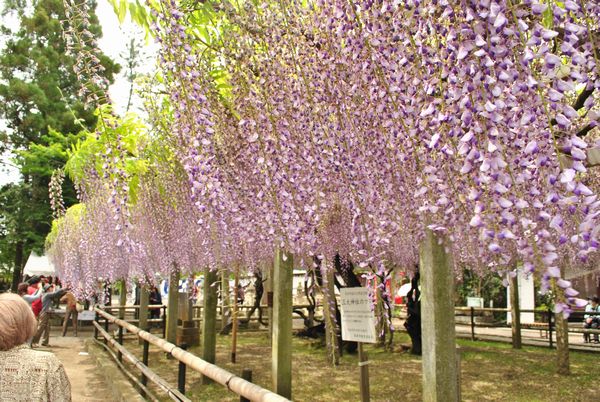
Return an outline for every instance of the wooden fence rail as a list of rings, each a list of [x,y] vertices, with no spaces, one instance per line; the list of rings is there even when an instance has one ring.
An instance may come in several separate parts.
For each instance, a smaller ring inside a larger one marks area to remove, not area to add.
[[[175,359],[189,368],[196,371],[218,383],[226,387],[231,391],[239,395],[252,401],[261,402],[282,402],[290,400],[250,382],[215,365],[207,362],[191,353],[163,339],[153,335],[125,321],[111,315],[99,307],[95,307],[95,311],[98,316],[109,322],[119,326],[120,334],[124,328],[130,333],[137,335],[141,339],[158,347],[175,358]],[[99,324],[95,322],[95,327],[99,334],[108,335],[106,331],[100,332],[101,328]],[[144,363],[134,363],[138,367],[145,367]],[[126,357],[124,350],[119,350],[120,354]],[[148,374],[145,374],[148,379],[153,379]]]

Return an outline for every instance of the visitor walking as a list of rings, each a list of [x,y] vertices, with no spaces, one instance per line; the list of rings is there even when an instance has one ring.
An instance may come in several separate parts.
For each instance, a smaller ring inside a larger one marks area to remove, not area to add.
[[[63,366],[53,353],[32,350],[26,343],[36,330],[36,322],[33,312],[27,303],[16,294],[0,294],[0,401],[18,401],[67,402],[71,401],[71,386]]]
[[[57,291],[53,291],[53,287],[50,285],[44,285],[44,294],[42,297],[42,307],[38,319],[38,325],[37,330],[31,342],[32,346],[38,342],[43,335],[42,346],[49,346],[50,326],[49,317],[50,319],[50,308],[54,300],[63,296],[67,291],[65,288]]]
[[[152,305],[161,305],[162,303],[162,298],[160,292],[156,286],[152,286],[149,296],[149,304]],[[151,309],[150,314],[150,318],[153,319],[160,318],[160,309]]]
[[[63,338],[66,335],[68,323],[71,318],[74,331],[74,336],[77,337],[78,335],[78,317],[77,300],[72,292],[68,292],[60,298],[60,303],[66,303],[66,310],[62,330],[62,334]]]
[[[30,295],[28,292],[29,285],[26,283],[22,283],[18,285],[17,293],[20,296],[30,305],[31,308],[32,303],[37,301],[40,300],[43,294],[41,287],[42,286],[39,286],[36,292]]]

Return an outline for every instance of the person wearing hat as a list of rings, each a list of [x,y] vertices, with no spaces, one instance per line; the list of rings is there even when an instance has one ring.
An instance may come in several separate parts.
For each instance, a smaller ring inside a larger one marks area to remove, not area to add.
[[[50,308],[54,300],[63,296],[67,291],[67,289],[62,289],[55,291],[52,285],[48,284],[44,286],[44,294],[42,297],[42,308],[39,315],[37,330],[32,340],[31,345],[37,344],[42,336],[43,334],[42,346],[49,346],[50,326],[49,317],[50,319]]]
[[[600,325],[600,315],[590,314],[584,314],[584,323],[583,325],[584,329],[598,329]],[[588,299],[588,303],[585,308],[585,313],[600,313],[599,297],[595,296]],[[584,333],[584,342],[589,344],[590,340],[590,333]],[[594,343],[600,343],[599,336],[596,332],[594,335]]]

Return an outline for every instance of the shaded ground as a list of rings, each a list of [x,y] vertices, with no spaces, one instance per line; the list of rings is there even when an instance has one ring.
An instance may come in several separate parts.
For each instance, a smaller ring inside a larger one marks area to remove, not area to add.
[[[51,332],[50,343],[51,347],[39,347],[37,350],[49,351],[55,354],[63,364],[71,384],[72,400],[75,402],[86,402],[107,401],[111,399],[111,394],[103,378],[99,375],[97,366],[93,358],[87,354],[83,339],[87,337],[91,337],[91,332],[81,332],[80,337],[76,338],[71,336],[61,337],[60,332],[55,330]]]
[[[554,352],[546,348],[528,347],[515,352],[509,345],[499,343],[458,340],[462,350],[462,396],[464,401],[598,401],[597,371],[600,354],[571,352],[572,374],[568,378],[554,374]],[[324,349],[316,345],[314,341],[294,339],[293,370],[293,400],[298,401],[359,401],[357,356],[345,355],[337,368],[328,367],[324,357]],[[421,401],[421,360],[409,354],[398,352],[390,353],[378,348],[367,346],[370,361],[371,401]],[[270,348],[265,332],[242,332],[240,336],[237,355],[238,363],[234,365],[229,362],[231,336],[218,336],[217,365],[239,375],[244,368],[252,369],[254,382],[266,388],[271,388],[270,367]],[[193,401],[239,401],[238,397],[219,385],[203,386],[199,384],[199,374],[188,371],[187,394]],[[177,385],[177,364],[151,346],[149,365],[173,385]],[[142,349],[133,341],[128,341],[126,346],[140,357]],[[395,345],[408,342],[408,338],[402,333],[395,338]],[[191,348],[191,352],[200,355],[200,348]],[[157,392],[165,402],[167,397]]]

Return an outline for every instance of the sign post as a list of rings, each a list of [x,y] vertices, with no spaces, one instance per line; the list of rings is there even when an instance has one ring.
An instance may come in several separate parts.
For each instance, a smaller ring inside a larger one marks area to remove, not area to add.
[[[367,402],[370,400],[368,364],[369,364],[367,353],[363,350],[363,343],[376,343],[375,322],[374,311],[368,288],[358,287],[356,288],[344,288],[340,289],[341,303],[341,313],[342,339],[346,341],[354,341],[358,342],[358,346],[360,374],[360,382],[361,402]]]

